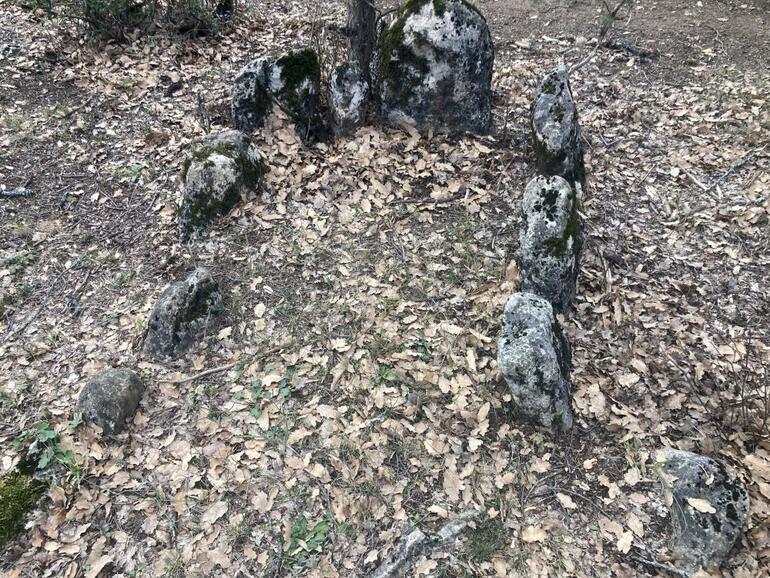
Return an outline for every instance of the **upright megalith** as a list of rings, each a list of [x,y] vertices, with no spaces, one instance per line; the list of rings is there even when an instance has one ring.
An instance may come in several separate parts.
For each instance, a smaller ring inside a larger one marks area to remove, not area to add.
[[[333,70],[329,83],[329,106],[332,132],[337,136],[347,136],[365,124],[369,93],[369,86],[361,69],[356,62],[341,64]]]
[[[746,486],[720,462],[699,454],[665,447],[662,453],[663,466],[660,471],[665,487],[670,493],[669,497],[674,529],[672,550],[678,566],[693,574],[701,570],[711,571],[717,568],[724,562],[744,528],[749,511],[749,498]]]
[[[84,421],[101,427],[103,434],[109,436],[119,434],[125,427],[128,420],[132,418],[138,407],[144,390],[144,384],[138,375],[131,370],[119,368],[102,371],[91,379],[80,392],[78,400],[78,407]]]
[[[375,69],[378,84],[377,95],[381,117],[385,123],[398,127],[412,125],[422,132],[431,129],[443,132],[464,131],[479,134],[488,133],[491,127],[491,83],[494,54],[490,33],[485,19],[478,9],[465,0],[409,0],[401,9],[396,20],[382,31],[378,43],[378,57]]]
[[[212,220],[230,211],[245,195],[258,189],[264,170],[262,158],[258,150],[250,141],[248,136],[238,131],[232,130],[207,136],[195,146],[184,162],[181,176],[184,187],[178,222],[180,238],[184,241],[188,240],[193,234],[204,231]]]
[[[518,413],[524,418],[553,430],[564,431],[571,428],[573,421],[570,380],[571,358],[570,345],[563,334],[549,302],[531,293],[515,293],[509,297],[504,310],[502,334],[498,341],[498,366],[510,390]]]
[[[585,188],[585,173],[580,128],[577,111],[572,95],[567,67],[561,66],[547,73],[539,84],[531,110],[531,130],[539,171],[546,176],[560,176],[571,182],[576,182]]]
[[[578,201],[576,188],[559,176],[548,177],[538,176],[530,181],[525,190],[522,206],[524,224],[519,233],[519,266],[521,273],[521,290],[536,294],[548,300],[557,312],[565,312],[574,299],[581,251],[583,242],[582,222],[578,212]]]
[[[218,285],[207,270],[199,267],[184,280],[174,283],[164,291],[152,312],[149,319],[147,332],[144,344],[144,351],[150,358],[159,359],[175,357],[185,352],[209,325],[215,316],[221,312],[222,297]]]
[[[295,123],[301,137],[318,130],[318,113],[321,69],[316,51],[309,48],[299,50],[291,51],[274,61],[267,58],[259,58],[247,64],[239,73],[234,82],[232,90],[232,115],[236,129],[250,133],[263,126],[275,103],[288,114]]]

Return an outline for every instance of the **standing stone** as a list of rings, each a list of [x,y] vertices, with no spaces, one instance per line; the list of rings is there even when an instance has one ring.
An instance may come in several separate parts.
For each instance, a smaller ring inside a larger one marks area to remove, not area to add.
[[[159,359],[178,356],[188,349],[193,342],[208,326],[212,317],[220,312],[222,298],[217,284],[206,269],[198,268],[184,280],[174,283],[164,291],[151,314],[144,346],[145,353],[152,358]]]
[[[272,110],[274,101],[295,121],[299,135],[305,136],[311,132],[319,130],[318,113],[320,86],[320,66],[317,55],[314,50],[307,48],[287,53],[274,62],[266,58],[259,58],[247,64],[239,73],[234,82],[232,93],[232,114],[236,129],[249,133],[264,125],[265,120]]]
[[[491,38],[486,21],[478,9],[465,0],[410,0],[400,11],[397,19],[382,32],[378,44],[378,62],[376,66],[380,112],[384,122],[397,127],[413,125],[420,131],[434,130],[443,132],[464,131],[479,134],[487,134],[491,126],[491,83],[494,54]]]
[[[331,119],[331,127],[334,134],[338,136],[348,136],[365,124],[369,90],[369,86],[356,62],[343,64],[335,68],[331,76],[329,86],[329,103]]]
[[[183,196],[179,212],[179,232],[181,240],[186,241],[195,233],[203,231],[212,220],[229,212],[247,193],[258,189],[264,170],[261,155],[254,145],[250,143],[249,137],[238,131],[233,130],[207,136],[193,148],[192,152],[185,161],[182,168]]]
[[[573,421],[570,380],[571,356],[569,344],[562,332],[549,302],[535,295],[527,293],[513,293],[506,303],[503,319],[503,332],[498,341],[498,366],[509,387],[517,410],[524,418],[553,430],[565,431],[571,428]]]
[[[578,202],[575,188],[560,176],[549,177],[537,176],[530,181],[525,190],[522,207],[525,224],[520,230],[519,265],[521,272],[521,290],[538,295],[548,300],[557,312],[566,312],[575,296],[580,254],[583,241],[582,224],[578,211]]]
[[[127,369],[109,369],[98,374],[84,387],[79,396],[78,407],[86,423],[92,423],[101,427],[104,435],[111,436],[118,434],[124,429],[127,421],[132,418],[137,409],[144,390],[144,385],[137,374]]]
[[[547,74],[540,82],[531,110],[531,128],[534,147],[540,172],[549,176],[558,175],[570,182],[576,182],[585,188],[585,173],[580,128],[576,107],[572,96],[567,68],[560,66]]]
[[[670,507],[673,516],[674,528],[673,553],[682,568],[688,572],[695,573],[700,569],[713,570],[723,563],[743,530],[749,511],[748,491],[742,481],[728,471],[724,465],[708,457],[685,451],[665,448],[662,453],[665,461],[662,470],[663,477],[671,492],[673,501]]]

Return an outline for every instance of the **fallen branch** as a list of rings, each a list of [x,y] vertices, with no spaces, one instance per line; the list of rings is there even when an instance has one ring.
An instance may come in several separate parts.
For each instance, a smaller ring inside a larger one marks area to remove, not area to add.
[[[411,564],[413,559],[421,554],[425,549],[443,546],[450,543],[466,528],[468,524],[479,516],[479,512],[471,510],[461,514],[444,525],[438,532],[436,538],[430,538],[418,528],[413,529],[399,541],[393,553],[372,573],[371,578],[394,578],[405,574],[403,570]]]
[[[707,192],[719,185],[730,175],[735,171],[743,166],[757,154],[763,151],[767,145],[761,147],[750,151],[730,167],[724,174],[709,185],[705,190]]]
[[[0,198],[23,198],[30,197],[32,193],[28,190],[22,187],[9,191],[0,191]]]
[[[766,195],[757,199],[742,199],[727,202],[714,206],[702,204],[683,215],[684,218],[688,218],[702,211],[709,209],[715,209],[719,210],[737,207],[741,207],[760,206],[770,199],[770,195]]]
[[[690,574],[673,566],[647,559],[637,555],[632,555],[632,558],[641,563],[657,570],[661,570],[682,578],[690,578]]]

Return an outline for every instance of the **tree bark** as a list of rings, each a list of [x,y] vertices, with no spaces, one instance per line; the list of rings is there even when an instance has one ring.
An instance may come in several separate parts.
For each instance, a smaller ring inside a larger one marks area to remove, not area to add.
[[[376,42],[376,9],[373,0],[349,0],[348,23],[348,36],[349,58],[352,62],[357,62],[366,80],[370,82],[370,66]]]

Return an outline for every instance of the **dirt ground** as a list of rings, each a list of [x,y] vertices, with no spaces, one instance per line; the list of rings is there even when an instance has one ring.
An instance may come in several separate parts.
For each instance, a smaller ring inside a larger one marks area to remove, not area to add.
[[[239,68],[251,58],[309,44],[321,47],[327,64],[340,56],[338,26],[345,22],[342,2],[254,1],[220,37],[185,40],[152,35],[124,45],[79,42],[68,25],[6,1],[0,8],[0,191],[29,190],[29,197],[0,197],[0,471],[11,471],[43,422],[59,434],[58,450],[74,457],[42,471],[52,484],[24,533],[0,554],[0,572],[12,577],[363,576],[372,573],[410,525],[431,533],[462,511],[480,510],[485,520],[452,547],[418,558],[412,576],[656,576],[670,560],[667,515],[654,452],[668,445],[721,458],[747,482],[753,506],[747,529],[722,572],[727,576],[750,578],[770,575],[770,220],[770,3],[638,1],[612,27],[609,46],[571,79],[584,133],[589,188],[582,204],[587,234],[575,311],[562,321],[572,344],[575,429],[559,438],[517,421],[495,360],[503,304],[518,282],[515,258],[521,193],[535,169],[526,121],[537,80],[556,63],[577,61],[592,49],[602,12],[600,3],[478,1],[495,38],[495,134],[482,138],[413,135],[370,125],[348,141],[304,145],[280,114],[253,137],[271,167],[263,191],[221,220],[205,241],[183,246],[175,234],[180,165],[193,140],[229,124],[228,89]],[[143,358],[139,348],[149,312],[163,288],[201,264],[222,284],[227,312],[199,345],[177,362],[157,365]],[[138,414],[122,439],[108,443],[74,420],[76,394],[95,372],[114,365],[135,368],[149,385]],[[203,371],[233,364],[233,368],[196,378]]]

